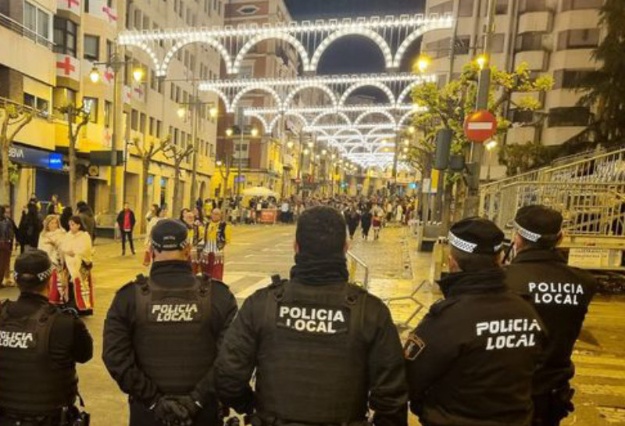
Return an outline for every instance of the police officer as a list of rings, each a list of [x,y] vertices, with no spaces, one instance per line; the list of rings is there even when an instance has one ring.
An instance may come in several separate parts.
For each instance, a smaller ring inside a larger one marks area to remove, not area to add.
[[[92,339],[83,322],[74,315],[62,312],[56,307],[48,303],[48,294],[52,270],[52,264],[47,254],[40,250],[29,250],[17,258],[14,267],[16,280],[20,290],[20,296],[16,302],[4,301],[0,306],[0,425],[45,426],[68,426],[78,391],[77,387],[78,381],[75,362],[84,363],[92,359],[93,345]]]
[[[575,342],[580,333],[585,316],[596,289],[595,279],[585,272],[567,266],[565,260],[556,249],[562,238],[562,215],[556,210],[540,205],[524,206],[517,212],[514,224],[515,228],[514,243],[516,255],[506,270],[507,282],[511,289],[531,301],[544,322],[550,337],[545,349],[545,360],[537,371],[534,380],[533,396],[535,407],[533,425],[556,426],[573,410],[572,398],[573,392],[568,382],[574,376],[574,368],[571,357]]]
[[[411,411],[417,415],[424,426],[505,426],[529,426],[532,413],[531,389],[532,377],[539,357],[544,336],[542,324],[536,312],[521,298],[508,290],[500,263],[504,234],[490,221],[479,218],[466,218],[452,226],[448,237],[450,248],[449,264],[451,273],[439,282],[444,298],[435,303],[419,325],[409,336],[404,349],[407,365]]]
[[[374,411],[373,424],[377,426],[406,426],[407,420],[405,373],[399,337],[388,309],[380,300],[359,287],[349,284],[345,253],[347,248],[345,221],[340,212],[331,207],[317,206],[302,212],[297,224],[295,248],[295,262],[288,282],[274,279],[274,284],[258,291],[248,298],[227,334],[215,365],[215,381],[221,400],[241,413],[255,413],[252,417],[253,425],[310,426],[355,426],[366,425],[368,407]],[[250,378],[256,368],[255,392],[250,387]]]
[[[166,219],[158,222],[152,230],[151,249],[154,261],[148,278],[141,276],[118,291],[108,312],[104,327],[104,341],[103,360],[110,374],[129,397],[131,426],[191,425],[213,426],[221,423],[211,378],[213,363],[217,354],[218,343],[237,311],[235,298],[223,282],[199,278],[193,275],[189,258],[190,246],[187,239],[187,228],[181,221]]]

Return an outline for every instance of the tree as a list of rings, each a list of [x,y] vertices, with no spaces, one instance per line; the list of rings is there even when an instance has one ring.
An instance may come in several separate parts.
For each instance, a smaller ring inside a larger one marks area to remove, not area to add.
[[[11,182],[10,173],[11,165],[9,157],[9,151],[12,143],[17,135],[27,124],[31,122],[35,114],[35,110],[22,104],[18,104],[6,99],[0,99],[0,111],[2,115],[0,119],[0,190],[0,204],[5,205],[10,203],[10,186]]]
[[[172,211],[172,215],[177,215],[181,208],[183,195],[180,190],[180,179],[181,163],[185,160],[194,152],[194,148],[192,144],[187,144],[186,148],[169,143],[164,151],[165,156],[169,159],[173,160],[174,164],[174,194]]]
[[[416,167],[421,169],[427,177],[431,171],[431,160],[434,149],[434,143],[438,130],[446,128],[452,130],[452,154],[464,154],[472,143],[464,136],[463,126],[466,116],[475,110],[478,84],[479,66],[473,62],[465,66],[459,77],[440,88],[436,83],[427,83],[416,87],[412,93],[413,101],[417,106],[426,108],[425,112],[415,115],[413,123],[418,135],[415,146],[409,153],[409,161]],[[526,63],[521,64],[512,72],[501,71],[491,66],[491,85],[489,95],[489,110],[498,116],[498,134],[505,133],[513,124],[503,116],[506,107],[511,104],[518,109],[534,111],[536,120],[520,125],[537,125],[544,115],[537,111],[543,106],[531,93],[549,91],[554,83],[552,77],[545,75],[533,78]],[[445,180],[445,193],[447,202],[451,196],[453,184],[461,179],[459,174],[448,173]],[[443,220],[449,213],[450,205],[446,202]],[[525,96],[513,97],[513,93],[525,93]]]
[[[625,141],[625,77],[625,54],[625,2],[621,0],[606,0],[600,12],[599,26],[607,30],[605,37],[593,52],[593,59],[602,62],[601,68],[579,80],[577,84],[580,91],[588,91],[579,101],[579,105],[591,107],[596,106],[596,115],[590,128],[597,134],[596,142],[611,146],[622,145]]]
[[[58,111],[65,116],[68,126],[68,134],[69,150],[68,154],[69,160],[69,206],[76,206],[76,171],[77,161],[76,148],[81,129],[88,124],[90,117],[90,109],[83,103],[79,108],[71,103],[58,108]]]
[[[142,168],[142,217],[146,217],[150,207],[149,196],[149,185],[148,181],[149,167],[155,156],[169,148],[171,141],[171,135],[167,135],[164,140],[159,141],[153,139],[146,143],[145,138],[142,142],[139,138],[135,138],[130,142],[135,148],[141,160]]]

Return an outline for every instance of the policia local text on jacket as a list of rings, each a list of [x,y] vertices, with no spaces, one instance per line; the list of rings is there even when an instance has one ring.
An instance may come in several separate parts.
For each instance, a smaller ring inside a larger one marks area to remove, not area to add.
[[[222,334],[235,316],[237,309],[234,297],[225,284],[218,282],[202,283],[192,274],[191,265],[184,261],[159,261],[152,265],[149,282],[138,280],[125,286],[117,293],[105,320],[103,358],[107,368],[122,390],[130,396],[130,426],[150,426],[158,424],[149,408],[164,395],[188,395],[204,408],[194,417],[197,425],[215,425],[218,417],[216,399],[212,390],[211,371]]]
[[[41,426],[59,426],[62,410],[73,406],[77,395],[78,378],[76,373],[75,362],[84,363],[92,359],[93,347],[92,339],[82,320],[63,312],[49,303],[46,295],[22,290],[19,273],[17,279],[20,286],[21,294],[16,302],[4,301],[0,310],[0,425],[30,425],[35,419]],[[37,250],[33,250],[21,255],[16,261],[15,271],[24,271],[23,265],[36,265],[42,258],[50,265],[47,253]],[[45,274],[45,267],[39,272],[33,270],[34,274]]]
[[[405,373],[399,338],[388,309],[380,300],[348,282],[344,256],[332,259],[315,260],[298,253],[289,282],[274,285],[258,291],[246,300],[226,336],[215,367],[217,390],[223,402],[241,412],[249,412],[255,404],[258,425],[364,425],[368,406],[375,411],[374,424],[378,426],[404,426],[407,420]],[[256,386],[254,395],[249,385],[250,377],[256,367]]]

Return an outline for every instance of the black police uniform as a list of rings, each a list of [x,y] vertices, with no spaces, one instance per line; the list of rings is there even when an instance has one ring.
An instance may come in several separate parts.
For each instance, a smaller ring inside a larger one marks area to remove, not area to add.
[[[213,425],[218,423],[218,409],[212,386],[212,367],[222,335],[236,314],[237,308],[235,298],[226,285],[218,281],[202,280],[193,275],[190,263],[185,261],[161,261],[153,263],[149,279],[139,278],[121,288],[116,295],[105,320],[103,360],[108,370],[123,391],[130,395],[130,426],[150,426],[159,424],[149,409],[162,395],[189,395],[204,407],[195,417],[195,425]]]
[[[346,283],[346,278],[333,277],[331,271],[326,271],[327,279],[310,277],[292,272],[290,282],[275,283],[267,288],[259,290],[246,300],[232,326],[227,333],[215,366],[215,379],[220,399],[239,412],[251,412],[254,407],[257,413],[252,424],[293,426],[308,425],[341,426],[366,424],[367,405],[375,411],[374,424],[378,426],[404,426],[407,421],[405,373],[399,338],[388,309],[380,300],[357,287]],[[255,393],[250,389],[249,380],[256,367]]]
[[[77,395],[78,378],[76,373],[75,362],[84,363],[92,359],[93,343],[90,334],[82,321],[74,316],[62,312],[56,307],[50,304],[45,296],[33,293],[23,292],[16,302],[4,301],[0,309],[0,425],[59,425],[63,408],[73,406]]]
[[[507,282],[510,288],[531,302],[544,322],[550,337],[545,349],[544,361],[535,374],[533,391],[537,414],[551,418],[547,425],[556,424],[573,409],[571,402],[572,392],[569,386],[569,381],[574,375],[574,367],[571,357],[575,342],[580,333],[588,307],[596,290],[596,283],[593,277],[584,271],[568,267],[564,258],[554,249],[531,248],[519,252],[506,269]]]
[[[531,386],[533,373],[538,362],[544,337],[543,326],[536,312],[524,301],[505,286],[505,277],[502,268],[494,266],[481,271],[451,273],[439,282],[445,298],[432,305],[428,313],[409,337],[404,349],[407,362],[407,375],[409,386],[410,408],[425,426],[525,426],[530,424],[532,413]],[[466,219],[453,226],[449,243],[461,251],[493,255],[500,252],[503,234],[492,222],[480,219]]]

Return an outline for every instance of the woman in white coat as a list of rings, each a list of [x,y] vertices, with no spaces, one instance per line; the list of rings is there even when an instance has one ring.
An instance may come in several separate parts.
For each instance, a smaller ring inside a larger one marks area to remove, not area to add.
[[[64,274],[67,285],[67,298],[66,302],[71,306],[77,309],[78,313],[82,315],[91,315],[93,312],[94,301],[92,276],[91,272],[92,266],[92,253],[93,251],[91,237],[86,231],[84,224],[79,216],[72,216],[69,221],[69,226],[70,230],[61,245],[61,251],[65,266]]]
[[[66,236],[65,230],[61,227],[60,223],[59,216],[55,214],[51,214],[46,217],[43,223],[43,231],[41,232],[38,244],[38,249],[46,252],[51,260],[53,270],[50,282],[49,301],[54,304],[59,304],[64,303],[65,296],[63,283],[59,278],[62,268],[62,258],[60,250],[62,242]]]

